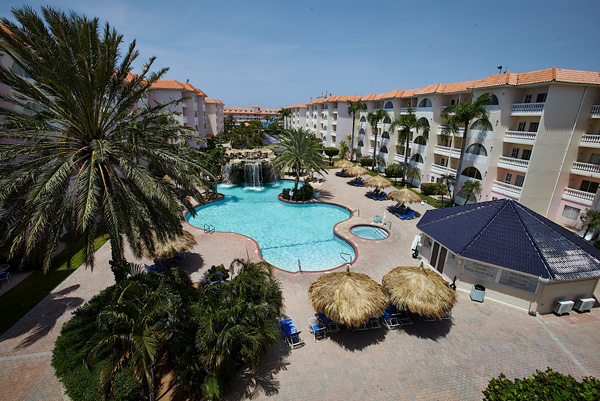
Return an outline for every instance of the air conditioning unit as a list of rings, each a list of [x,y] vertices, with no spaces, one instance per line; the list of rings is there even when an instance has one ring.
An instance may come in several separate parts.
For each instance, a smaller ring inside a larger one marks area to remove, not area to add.
[[[573,309],[574,303],[574,302],[569,300],[566,300],[562,301],[557,301],[554,306],[553,310],[555,314],[561,315],[567,313],[568,313]]]
[[[583,312],[591,310],[595,303],[595,299],[593,298],[579,298],[576,303],[574,307],[574,309],[580,312]]]

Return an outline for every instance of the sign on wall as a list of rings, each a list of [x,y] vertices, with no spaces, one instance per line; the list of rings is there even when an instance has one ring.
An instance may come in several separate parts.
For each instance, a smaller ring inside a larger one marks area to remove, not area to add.
[[[535,294],[537,290],[538,281],[537,278],[526,276],[516,272],[506,270],[502,270],[498,282],[501,284],[505,285]]]
[[[469,260],[465,260],[463,268],[463,273],[468,275],[474,277],[489,281],[495,282],[498,272],[498,268],[480,263]]]

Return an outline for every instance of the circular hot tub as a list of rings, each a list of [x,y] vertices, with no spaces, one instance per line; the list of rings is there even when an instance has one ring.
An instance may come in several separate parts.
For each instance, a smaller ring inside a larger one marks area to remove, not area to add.
[[[386,230],[380,227],[371,225],[356,225],[349,230],[355,235],[361,238],[373,240],[380,240],[389,237],[390,233]]]

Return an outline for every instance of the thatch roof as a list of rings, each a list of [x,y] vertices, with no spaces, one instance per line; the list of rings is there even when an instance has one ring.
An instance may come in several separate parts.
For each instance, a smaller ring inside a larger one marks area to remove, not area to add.
[[[387,196],[388,199],[394,200],[398,202],[405,203],[414,203],[421,202],[421,198],[417,194],[410,190],[406,186],[399,190],[395,190],[390,192]]]
[[[341,168],[350,168],[354,166],[355,165],[351,162],[345,159],[340,159],[342,160],[337,161],[334,163],[334,167]]]
[[[364,184],[369,187],[373,187],[382,189],[385,188],[392,186],[392,183],[384,177],[378,175],[376,176],[370,177],[365,180],[364,179]]]
[[[347,169],[346,172],[347,175],[353,176],[355,177],[368,174],[369,173],[368,170],[361,166],[357,165],[354,165],[356,166]]]
[[[364,274],[346,271],[322,274],[309,288],[308,295],[316,312],[322,312],[335,322],[352,327],[359,327],[368,321],[370,317],[381,316],[389,301],[379,284]]]
[[[392,303],[400,310],[406,310],[424,316],[436,318],[440,320],[450,312],[456,302],[456,293],[440,275],[431,269],[424,268],[422,262],[420,267],[411,266],[407,267],[396,267],[385,275],[382,281],[384,290],[389,294]]]
[[[143,249],[143,254],[145,257],[161,259],[168,259],[182,252],[188,251],[191,247],[198,245],[194,237],[190,232],[183,230],[182,235],[171,238],[164,241],[160,241],[154,236],[155,245],[153,250],[149,249]]]

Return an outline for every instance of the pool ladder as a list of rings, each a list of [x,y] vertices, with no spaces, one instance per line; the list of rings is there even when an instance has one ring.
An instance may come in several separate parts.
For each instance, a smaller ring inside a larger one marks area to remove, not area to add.
[[[391,230],[391,223],[393,223],[389,220],[385,222],[382,225],[382,227],[386,227],[384,226],[388,225],[388,229]]]
[[[342,252],[341,251],[340,256],[345,263],[351,265],[352,259],[352,255],[348,253]]]
[[[215,226],[214,226],[210,224],[204,224],[203,228],[205,233],[211,234],[215,232]]]
[[[357,207],[356,209],[352,210],[352,214],[354,214],[356,212],[357,217],[360,217],[360,211]]]

